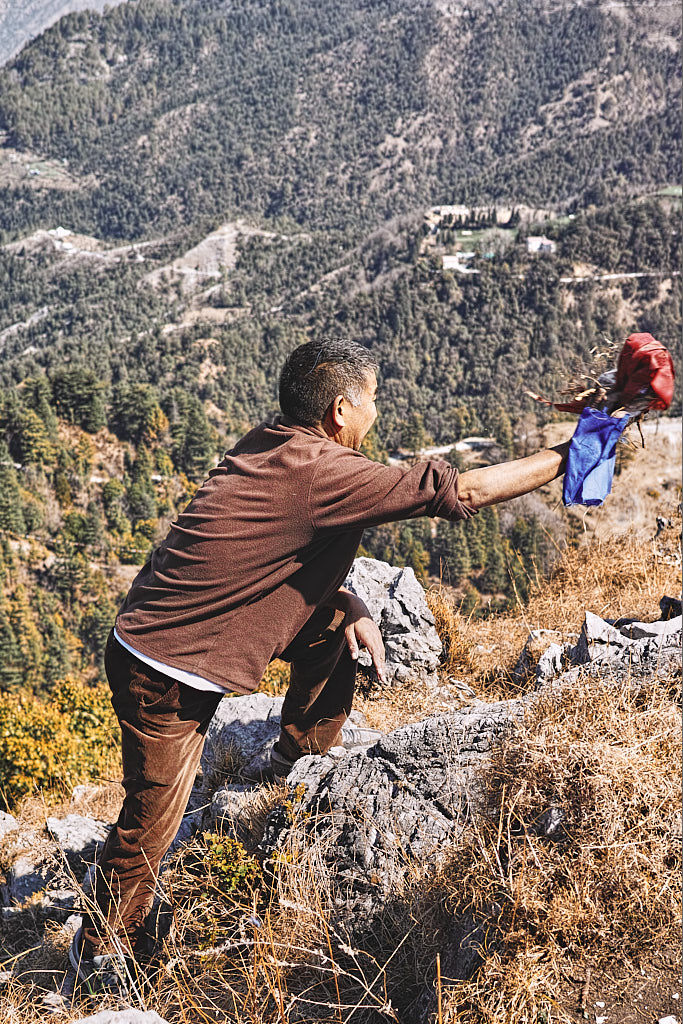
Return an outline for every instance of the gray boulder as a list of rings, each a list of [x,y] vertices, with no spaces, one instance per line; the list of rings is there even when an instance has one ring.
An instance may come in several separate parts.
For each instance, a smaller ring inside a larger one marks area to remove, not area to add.
[[[398,568],[374,559],[363,557],[356,559],[344,585],[364,601],[381,631],[386,650],[386,675],[389,683],[420,679],[432,684],[436,682],[436,673],[442,651],[442,644],[436,631],[434,618],[427,605],[424,592],[411,567]],[[371,668],[371,655],[362,650],[358,662],[365,668]]]
[[[647,623],[631,619],[608,621],[587,610],[577,643],[551,644],[539,658],[536,669],[537,688],[542,688],[557,682],[571,682],[576,679],[582,667],[595,676],[608,675],[615,679],[631,675],[635,681],[649,673],[667,674],[680,663],[682,619],[680,615],[674,618]]]
[[[47,817],[46,822],[46,831],[57,844],[69,861],[78,858],[88,860],[94,859],[97,849],[104,843],[110,828],[108,823],[77,814],[68,814],[65,818]]]
[[[512,728],[524,709],[521,700],[488,704],[477,702],[452,714],[440,715],[394,730],[365,752],[347,753],[338,759],[309,757],[299,760],[287,780],[292,792],[304,788],[299,810],[310,842],[322,841],[324,856],[336,881],[348,894],[348,908],[355,914],[372,913],[372,901],[390,892],[412,859],[428,860],[437,857],[441,844],[456,837],[466,824],[471,806],[479,800],[478,777],[492,746]],[[270,813],[262,847],[267,854],[284,847],[291,832],[291,813],[284,805]]]
[[[264,751],[266,747],[278,738],[280,727],[280,714],[283,698],[270,696],[262,693],[255,693],[251,695],[227,698],[221,701],[208,729],[201,762],[205,791],[213,791],[227,778],[231,764],[243,765]]]

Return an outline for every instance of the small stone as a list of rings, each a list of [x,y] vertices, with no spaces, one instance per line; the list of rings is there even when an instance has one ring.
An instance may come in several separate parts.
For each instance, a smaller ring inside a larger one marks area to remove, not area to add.
[[[679,1024],[678,1019],[671,1015],[659,1019],[658,1024]]]
[[[41,1008],[46,1012],[52,1015],[61,1014],[69,1010],[69,1001],[59,992],[49,992],[41,999]]]
[[[0,839],[9,832],[18,828],[18,822],[12,815],[3,811],[0,811]]]

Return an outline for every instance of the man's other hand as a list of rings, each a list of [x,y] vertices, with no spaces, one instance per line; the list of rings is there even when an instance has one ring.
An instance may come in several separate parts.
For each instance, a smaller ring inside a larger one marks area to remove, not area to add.
[[[360,647],[365,647],[371,656],[373,665],[381,683],[386,684],[385,650],[380,630],[372,618],[366,605],[360,598],[344,589],[340,589],[334,599],[334,606],[345,612],[345,635],[348,648],[351,656],[354,660],[358,659]]]

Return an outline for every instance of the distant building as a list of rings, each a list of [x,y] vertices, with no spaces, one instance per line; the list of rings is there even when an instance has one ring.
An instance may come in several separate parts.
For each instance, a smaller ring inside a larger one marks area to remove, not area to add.
[[[443,205],[445,206],[432,207],[430,211],[433,214],[438,217],[444,217],[448,216],[459,217],[468,217],[470,213],[470,207],[459,205]]]
[[[531,254],[541,253],[542,254],[551,254],[555,252],[557,247],[555,242],[544,236],[527,236],[527,252]]]
[[[467,265],[469,260],[476,254],[473,252],[466,253],[446,254],[442,255],[442,268],[445,270],[453,270],[462,274],[477,274],[481,272]]]

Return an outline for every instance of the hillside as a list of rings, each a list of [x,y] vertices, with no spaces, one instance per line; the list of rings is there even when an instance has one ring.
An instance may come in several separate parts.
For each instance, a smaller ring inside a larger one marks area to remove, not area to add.
[[[26,44],[29,40],[38,35],[63,16],[74,11],[86,9],[93,10],[101,10],[106,6],[114,6],[109,0],[23,0],[19,3],[8,0],[0,0],[0,65],[4,64]]]
[[[0,192],[0,229],[12,234],[59,224],[103,238],[132,240],[241,215],[291,218],[304,227],[366,230],[398,214],[437,202],[497,200],[540,205],[590,196],[626,196],[635,187],[677,182],[679,172],[680,25],[675,6],[664,4],[610,5],[557,2],[546,8],[528,0],[467,4],[387,0],[372,6],[354,0],[240,5],[134,0],[101,15],[75,12],[28,46],[0,73],[0,125],[5,149],[67,164],[80,189],[43,190],[38,166],[33,181],[8,183]]]
[[[527,605],[478,623],[459,613],[441,590],[428,595],[445,648],[437,687],[417,678],[364,696],[359,709],[385,736],[369,753],[344,754],[341,760],[304,758],[290,788],[252,781],[243,771],[249,758],[277,728],[280,702],[265,693],[223,701],[174,855],[164,868],[159,889],[174,906],[174,928],[139,982],[144,993],[138,1003],[169,1021],[332,1023],[348,1012],[364,1024],[436,1024],[440,1019],[471,1024],[571,1024],[604,1016],[621,1024],[636,1024],[679,1012],[680,718],[678,706],[680,620],[653,624],[672,630],[673,658],[648,639],[634,643],[622,636],[622,652],[608,661],[599,642],[584,665],[556,674],[545,691],[535,686],[536,663],[551,642],[575,641],[586,612],[649,624],[660,617],[660,598],[680,585],[679,519],[645,546],[623,537],[566,554],[550,581],[536,586]],[[74,709],[62,693],[48,705],[54,722],[59,699],[73,727],[46,737],[47,713],[26,699],[11,720],[14,740],[53,763],[62,756],[75,773],[58,788],[27,799],[0,821],[0,857],[7,903],[0,940],[2,1005],[18,1021],[34,1024],[56,1010],[68,1022],[116,1004],[76,994],[65,962],[86,866],[118,808],[118,785],[73,785],[85,724],[95,779],[115,773],[109,721],[95,700]],[[541,629],[521,673],[514,668],[530,629]],[[9,699],[2,699],[0,711],[7,723]]]

